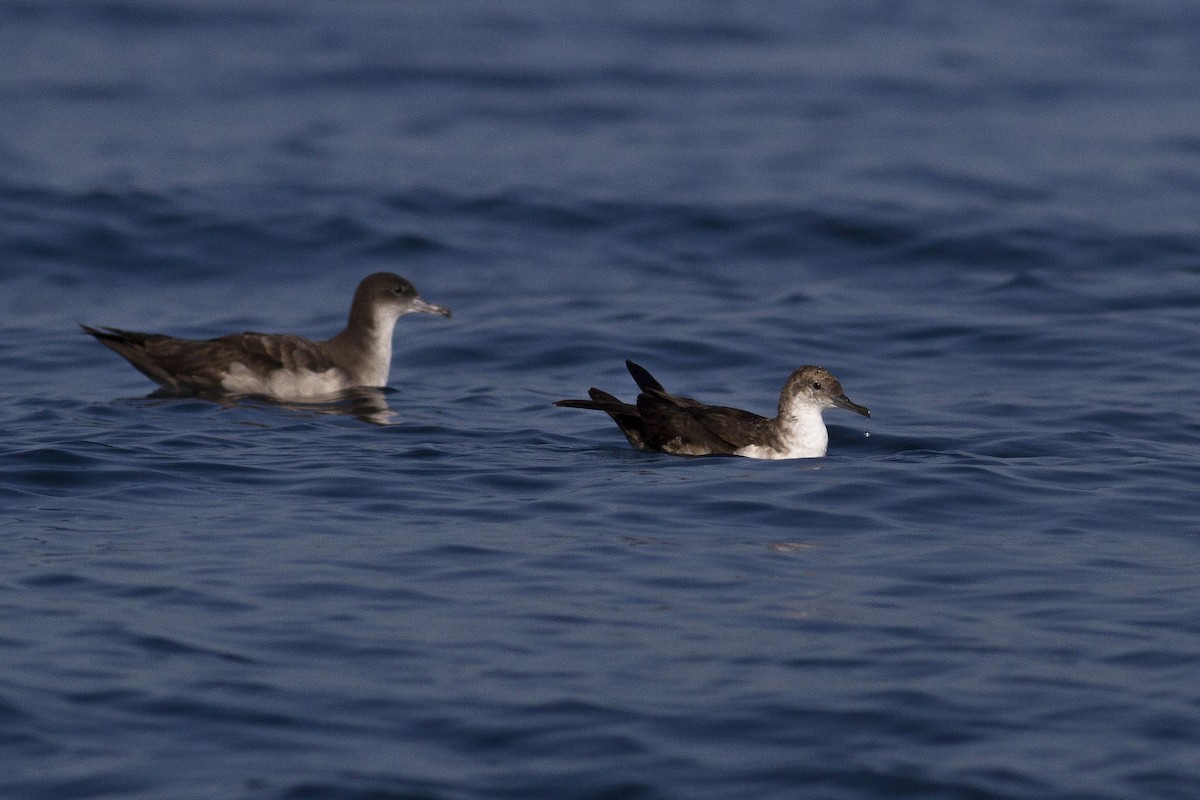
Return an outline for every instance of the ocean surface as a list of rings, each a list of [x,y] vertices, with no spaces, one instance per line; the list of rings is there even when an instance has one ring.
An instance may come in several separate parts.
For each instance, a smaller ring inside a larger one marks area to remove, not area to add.
[[[388,800],[740,800],[1195,800],[1200,780],[1200,5],[1172,0],[502,3],[241,0],[7,1],[0,8],[0,796],[17,800]],[[78,322],[204,338],[247,329],[327,337],[341,328],[356,282],[375,270],[395,270],[455,315],[401,319],[388,391],[319,407],[172,398],[78,329]],[[804,363],[827,366],[872,420],[831,408],[829,456],[810,460],[687,459],[633,451],[605,414],[552,406],[596,386],[632,399],[625,358],[646,365],[671,391],[770,415],[787,374]]]

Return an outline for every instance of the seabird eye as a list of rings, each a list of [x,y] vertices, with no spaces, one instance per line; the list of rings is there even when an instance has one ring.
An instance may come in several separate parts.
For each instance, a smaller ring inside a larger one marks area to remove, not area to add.
[[[822,386],[820,382],[818,381],[814,381],[812,385],[815,390],[821,390]]]

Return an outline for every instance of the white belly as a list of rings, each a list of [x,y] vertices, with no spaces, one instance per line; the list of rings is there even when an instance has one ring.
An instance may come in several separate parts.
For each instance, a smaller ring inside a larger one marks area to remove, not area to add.
[[[335,368],[320,372],[304,370],[292,371],[281,369],[262,375],[253,372],[240,363],[233,363],[222,382],[222,387],[230,393],[260,395],[287,401],[310,401],[335,395],[349,388],[345,373]]]
[[[734,453],[739,456],[758,459],[772,459],[776,460],[783,459],[810,458],[821,457],[826,454],[826,448],[804,447],[793,447],[783,451],[760,445],[751,445],[738,450]]]

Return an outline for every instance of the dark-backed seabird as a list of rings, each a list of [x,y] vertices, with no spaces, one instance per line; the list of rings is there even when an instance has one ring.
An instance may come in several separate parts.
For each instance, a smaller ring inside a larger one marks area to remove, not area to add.
[[[166,390],[174,393],[256,395],[284,401],[303,401],[324,398],[355,387],[385,387],[390,372],[393,330],[399,317],[416,312],[450,316],[450,309],[423,301],[409,281],[395,274],[380,272],[362,279],[355,292],[345,330],[329,339],[317,342],[296,335],[244,332],[207,340],[194,340],[108,328],[81,327]]]
[[[849,400],[837,379],[824,368],[810,365],[801,367],[793,372],[782,389],[776,418],[768,418],[735,408],[707,405],[695,400],[670,394],[643,367],[626,360],[626,366],[641,390],[635,404],[630,404],[596,388],[589,389],[590,400],[560,400],[556,406],[601,410],[609,414],[635,449],[651,450],[676,455],[734,455],[762,459],[783,459],[821,457],[827,453],[828,435],[822,416],[823,409],[837,406],[870,417],[870,410]]]

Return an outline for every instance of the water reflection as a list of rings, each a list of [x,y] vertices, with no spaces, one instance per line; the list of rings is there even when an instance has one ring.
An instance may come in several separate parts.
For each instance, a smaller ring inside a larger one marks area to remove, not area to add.
[[[397,413],[390,408],[386,395],[395,390],[361,387],[347,390],[328,398],[309,402],[284,401],[258,395],[194,394],[185,395],[159,390],[147,395],[150,400],[178,400],[182,398],[194,398],[212,402],[225,407],[247,406],[284,408],[298,413],[319,415],[336,414],[351,416],[368,423],[384,426],[391,424]]]
[[[286,403],[265,398],[265,404],[280,406],[296,411],[320,414],[340,414],[353,416],[362,421],[378,425],[390,425],[396,414],[388,404],[385,391],[377,388],[360,387],[355,389],[346,390],[330,400],[311,403]]]

